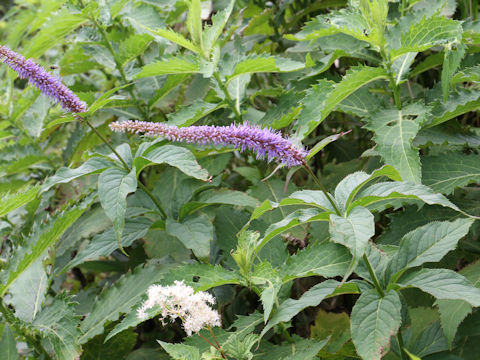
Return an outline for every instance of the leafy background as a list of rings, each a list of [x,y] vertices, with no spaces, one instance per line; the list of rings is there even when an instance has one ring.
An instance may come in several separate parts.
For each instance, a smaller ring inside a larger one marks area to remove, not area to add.
[[[230,359],[418,359],[437,360],[476,359],[480,342],[480,258],[479,226],[474,217],[480,215],[480,124],[479,7],[477,1],[431,0],[219,1],[61,0],[20,0],[1,3],[1,43],[41,63],[88,103],[89,111],[78,118],[65,113],[5,66],[1,66],[0,125],[0,232],[1,236],[0,307],[0,353],[4,359],[219,359],[221,354],[197,336],[186,338],[179,322],[163,327],[154,314],[143,324],[135,315],[149,286],[183,280],[196,289],[214,293],[224,326],[213,331]],[[311,149],[307,167],[283,168],[230,148],[190,146],[134,135],[112,134],[107,124],[131,118],[180,126],[238,124],[244,122],[277,130]],[[330,195],[318,190],[317,176]]]

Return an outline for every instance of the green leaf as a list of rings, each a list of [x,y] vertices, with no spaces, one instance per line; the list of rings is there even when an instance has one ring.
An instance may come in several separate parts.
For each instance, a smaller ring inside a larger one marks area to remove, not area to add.
[[[86,246],[78,248],[76,255],[60,272],[62,273],[74,267],[87,261],[97,260],[102,257],[107,257],[114,251],[119,248],[118,241],[114,229],[110,228],[101,234],[95,236]],[[129,219],[126,220],[121,242],[122,246],[127,247],[131,245],[134,241],[145,236],[152,224],[151,220],[145,217],[137,217],[139,218]]]
[[[305,159],[307,161],[311,159],[314,156],[326,146],[331,143],[337,140],[341,137],[347,133],[345,132],[341,132],[341,133],[328,136],[317,143],[313,148],[309,150],[308,154]]]
[[[3,282],[0,286],[0,297],[3,297],[9,288],[19,277],[25,271],[41,257],[45,255],[46,250],[57,241],[60,237],[85,211],[90,205],[92,201],[92,197],[88,197],[76,206],[72,206],[57,214],[44,225],[40,225],[35,228],[29,236],[25,245],[17,248],[13,252],[10,256],[6,267],[0,273],[0,278]]]
[[[62,183],[67,183],[82,176],[98,173],[112,165],[111,161],[104,158],[98,157],[93,157],[84,162],[80,167],[73,169],[65,167],[58,169],[54,176],[51,177],[46,180],[42,188],[42,193],[48,190],[54,185]]]
[[[153,34],[159,36],[179,45],[196,53],[200,53],[200,48],[195,44],[188,40],[180,34],[170,29],[160,29],[154,30],[142,25],[143,24],[136,23],[141,27]]]
[[[304,64],[300,62],[277,56],[272,56],[252,55],[239,62],[235,65],[233,74],[227,78],[227,83],[240,75],[264,72],[290,72],[299,70],[304,68]]]
[[[11,193],[1,194],[0,201],[0,218],[6,215],[10,212],[18,208],[27,204],[37,198],[37,195],[41,187],[36,186],[23,191],[16,192],[15,194]]]
[[[460,212],[460,209],[441,194],[436,193],[426,186],[421,184],[416,184],[409,182],[382,182],[372,185],[359,193],[356,200],[351,204],[349,208],[353,208],[359,206],[369,207],[373,209],[380,207],[392,207],[392,201],[397,199],[402,200],[419,200],[427,204],[431,205],[435,204],[455,210]]]
[[[119,48],[115,56],[117,63],[122,67],[134,59],[138,56],[142,55],[147,48],[153,38],[147,34],[135,34],[130,36],[119,44]]]
[[[204,258],[208,257],[210,253],[210,244],[213,239],[213,225],[209,218],[205,214],[200,214],[202,215],[190,217],[181,222],[178,222],[170,218],[167,218],[166,223],[166,232],[171,235],[179,239],[185,247],[192,250],[197,257]]]
[[[186,22],[190,35],[194,43],[201,46],[202,42],[202,34],[203,28],[202,30],[201,5],[201,0],[189,0],[188,5],[189,8]]]
[[[436,321],[428,327],[416,338],[414,343],[408,346],[409,350],[413,353],[419,357],[416,359],[425,359],[428,355],[442,352],[448,350],[448,345],[445,337],[442,331],[439,321]]]
[[[345,247],[329,242],[321,242],[309,245],[307,248],[288,258],[286,264],[282,267],[283,281],[286,282],[298,278],[313,276],[321,276],[325,278],[339,276],[343,276],[346,272],[351,261],[351,257],[348,251]]]
[[[61,43],[65,36],[87,21],[87,19],[77,14],[72,13],[67,10],[63,10],[54,14],[43,28],[32,38],[30,40],[26,46],[27,50],[23,55],[27,58],[37,58],[51,48]]]
[[[460,22],[447,18],[441,15],[435,15],[429,18],[424,17],[420,22],[412,25],[408,29],[408,31],[401,34],[401,40],[399,46],[391,49],[390,56],[394,59],[408,52],[422,52],[432,47],[448,43],[460,42],[463,30]]]
[[[460,323],[464,320],[466,316],[472,312],[472,306],[464,300],[437,300],[437,303],[440,315],[440,319],[444,334],[450,347],[451,347]],[[459,273],[472,283],[475,287],[480,288],[480,262],[477,262],[462,269]]]
[[[212,25],[208,25],[204,27],[203,32],[203,44],[202,42],[204,52],[209,55],[211,54],[213,48],[221,34],[229,18],[234,6],[235,1],[230,0],[228,6],[224,10],[216,12],[216,13],[212,18]]]
[[[180,343],[176,344],[172,344],[164,342],[160,340],[156,340],[162,347],[173,359],[178,360],[199,360],[201,359],[199,350],[196,347]]]
[[[218,109],[223,108],[229,106],[224,103],[209,103],[199,99],[197,99],[190,105],[182,107],[177,111],[168,115],[168,124],[178,126],[188,126],[192,125],[199,120],[204,117]]]
[[[474,89],[472,90],[464,88],[458,88],[456,92],[451,92],[446,102],[437,100],[432,103],[431,120],[424,127],[433,127],[445,122],[458,116],[468,112],[477,110],[480,106],[480,91]]]
[[[301,209],[293,212],[288,215],[282,220],[278,222],[274,223],[269,226],[265,232],[264,237],[257,243],[256,254],[273,238],[284,231],[299,225],[304,224],[315,221],[329,221],[330,212],[321,212],[316,209]]]
[[[408,80],[408,74],[410,67],[414,60],[418,52],[409,52],[397,58],[392,64],[392,70],[396,85],[398,85]]]
[[[422,171],[423,183],[437,192],[447,194],[451,194],[456,188],[465,186],[471,183],[480,183],[480,155],[476,154],[472,154],[468,155],[460,152],[450,152],[439,156],[428,156],[422,157]]]
[[[194,156],[188,149],[182,147],[171,145],[165,145],[159,147],[155,145],[148,149],[141,155],[143,159],[149,160],[152,164],[161,164],[165,163],[169,165],[177,168],[187,175],[202,180],[207,181],[209,178],[208,172],[199,165]],[[139,173],[145,166],[151,165],[148,164],[138,169]],[[136,164],[138,159],[134,160]]]
[[[323,191],[315,190],[300,190],[302,191],[297,191],[291,194],[288,198],[284,199],[280,202],[279,206],[296,205],[308,205],[317,207],[326,211],[335,212],[335,210]]]
[[[16,342],[13,333],[8,324],[5,324],[2,336],[0,340],[0,352],[4,360],[16,360],[20,359],[16,347]]]
[[[136,345],[137,335],[134,331],[130,330],[128,331],[124,331],[107,340],[104,335],[98,335],[85,344],[83,346],[82,360],[96,360],[100,359],[105,360],[112,360],[125,359],[130,353],[133,347]]]
[[[135,78],[138,79],[147,77],[171,74],[189,74],[196,73],[200,72],[199,64],[195,58],[191,56],[169,56],[149,64],[143,66],[139,74],[137,74]]]
[[[114,321],[118,319],[121,313],[127,313],[132,311],[132,307],[138,303],[150,285],[159,282],[162,278],[165,270],[155,268],[154,266],[147,266],[143,268],[138,267],[132,272],[125,275],[114,283],[115,284],[104,290],[96,299],[92,310],[85,318],[82,322],[80,328],[82,334],[78,341],[79,344],[83,344],[96,335],[103,333],[104,329],[104,324],[108,321]]]
[[[349,69],[344,77],[339,83],[334,83],[324,80],[321,81],[309,91],[302,101],[303,108],[298,120],[297,136],[302,139],[311,132],[345,99],[361,87],[375,80],[387,78],[387,71],[380,67],[357,66]]]
[[[132,85],[133,84],[129,83],[127,84],[121,85],[109,90],[104,93],[89,106],[88,110],[88,114],[92,115],[93,114],[98,110],[115,100],[110,98],[111,94],[112,95],[119,90],[120,90]]]
[[[255,285],[261,285],[261,290],[260,299],[262,303],[264,311],[264,319],[265,323],[267,322],[269,317],[277,298],[280,289],[282,285],[281,279],[278,273],[278,270],[273,268],[271,264],[267,261],[263,261],[255,266],[253,271],[249,276],[249,281]]]
[[[78,325],[79,321],[79,317],[75,314],[74,305],[67,296],[59,295],[54,300],[51,305],[42,309],[42,310],[34,320],[31,326],[37,330],[45,338],[52,344],[55,356],[59,359],[64,360],[76,358],[80,355],[81,349],[77,342],[80,332]]]
[[[451,80],[451,84],[454,85],[458,83],[471,82],[479,82],[480,80],[480,65],[476,65],[471,67],[465,68],[455,73]]]
[[[463,300],[476,307],[480,306],[480,289],[475,287],[463,276],[453,271],[446,269],[424,269],[411,273],[397,281],[397,284],[403,288],[411,287],[415,287],[425,292],[430,294],[440,300],[446,299],[457,300]]]
[[[397,292],[393,291],[388,292],[384,297],[380,297],[376,290],[372,289],[362,293],[352,310],[351,319],[351,325],[352,339],[358,353],[363,359],[374,360],[379,360],[388,352],[390,343],[390,338],[397,333],[401,324],[401,309],[402,305]]]
[[[375,234],[375,228],[374,217],[366,208],[358,206],[353,209],[347,216],[343,217],[333,214],[330,217],[330,221],[329,232],[331,236],[331,240],[336,243],[346,246],[350,251],[355,260],[358,261],[365,253],[369,239]]]
[[[461,218],[451,222],[446,221],[442,222],[432,222],[418,228],[406,234],[402,239],[399,245],[399,249],[391,259],[389,263],[389,273],[397,278],[407,269],[418,266],[428,262],[438,262],[450,251],[456,248],[458,241],[468,233],[469,229],[473,222],[472,219]]]
[[[122,169],[112,167],[101,173],[98,179],[98,192],[100,201],[103,209],[112,222],[117,240],[120,242],[125,222],[126,202],[126,198],[128,194],[135,191],[137,187],[136,170],[134,167],[129,173]]]
[[[461,43],[454,48],[450,44],[446,46],[445,56],[442,69],[441,78],[442,93],[444,102],[447,101],[450,89],[451,82],[453,75],[456,71],[460,65],[460,63],[463,58],[465,54],[466,47]]]

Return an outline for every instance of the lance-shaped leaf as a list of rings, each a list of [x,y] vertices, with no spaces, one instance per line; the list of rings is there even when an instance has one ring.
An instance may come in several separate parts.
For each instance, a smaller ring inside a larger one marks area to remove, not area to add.
[[[440,193],[451,194],[455,188],[465,186],[471,183],[480,183],[480,155],[476,154],[472,154],[468,155],[460,152],[451,152],[440,156],[427,156],[422,158],[422,173],[423,183],[429,186],[434,190]]]
[[[432,205],[436,204],[453,209],[457,211],[460,211],[458,207],[451,202],[444,196],[433,191],[427,186],[420,184],[416,184],[409,182],[381,182],[370,186],[359,193],[357,199],[353,201],[349,208],[353,208],[357,206],[363,206],[375,209],[392,206],[391,204],[395,199],[404,200],[419,200],[427,204]]]
[[[323,191],[313,190],[301,190],[293,193],[287,198],[283,199],[278,206],[297,205],[308,205],[317,207],[326,211],[334,212],[335,210]]]
[[[17,248],[13,252],[10,256],[6,267],[0,273],[0,280],[3,282],[0,285],[0,296],[1,298],[16,279],[41,257],[45,255],[46,250],[57,241],[60,237],[85,211],[90,205],[93,200],[93,196],[90,196],[76,206],[72,206],[57,214],[43,225],[36,226],[28,238],[25,245]]]
[[[164,29],[160,28],[155,30],[142,25],[132,19],[137,25],[151,33],[152,35],[156,35],[166,39],[181,46],[194,52],[195,53],[200,53],[200,49],[198,45],[194,44],[189,40],[180,34],[170,29]]]
[[[165,163],[171,166],[177,167],[180,170],[187,175],[205,181],[209,178],[208,172],[199,165],[191,151],[182,147],[171,145],[158,146],[154,145],[141,154],[141,158],[135,159],[135,165],[139,164],[138,172],[140,172],[144,167],[155,164],[161,164]]]
[[[276,223],[270,225],[265,232],[264,237],[260,239],[257,245],[256,252],[257,253],[274,237],[284,231],[299,225],[304,224],[315,221],[328,221],[331,212],[321,212],[316,209],[300,209],[288,215],[282,220]]]
[[[351,325],[352,339],[358,354],[365,360],[379,360],[388,352],[390,343],[390,338],[396,334],[401,324],[401,309],[402,305],[398,293],[392,290],[382,297],[373,289],[363,292],[352,309],[351,320]]]
[[[421,52],[438,45],[449,43],[460,42],[462,35],[462,27],[460,22],[447,18],[441,15],[435,15],[429,18],[424,17],[420,22],[410,26],[407,32],[401,34],[401,39],[399,47],[395,48],[390,51],[390,56],[394,59],[403,54],[410,52]]]
[[[120,243],[125,222],[126,202],[127,195],[135,191],[137,187],[136,171],[134,167],[129,173],[122,169],[113,167],[101,173],[98,180],[98,192],[101,204],[106,214],[111,220],[113,224],[116,237]]]
[[[200,72],[199,64],[195,58],[190,56],[168,56],[149,64],[143,66],[139,74],[136,75],[136,79],[154,76],[173,74],[187,74],[196,73]]]
[[[351,256],[348,250],[343,246],[329,242],[321,242],[312,244],[308,247],[294,255],[289,257],[284,267],[282,267],[283,281],[286,282],[298,278],[313,276],[333,277],[338,276],[343,276],[346,272],[351,261]]]
[[[480,106],[480,90],[472,90],[459,87],[456,92],[451,92],[446,102],[436,100],[436,101],[431,104],[432,108],[431,113],[432,114],[431,119],[424,127],[433,127],[445,122],[458,116],[468,112],[477,110]]]
[[[52,304],[42,310],[34,320],[31,326],[50,342],[53,348],[56,358],[61,359],[73,359],[79,356],[81,349],[77,342],[78,339],[81,334],[78,325],[79,321],[79,317],[75,314],[74,305],[69,298],[60,295],[55,298]]]
[[[58,169],[54,176],[51,177],[46,180],[42,188],[42,191],[46,191],[56,184],[67,183],[75,179],[86,175],[98,173],[112,165],[111,161],[104,158],[95,157],[89,159],[77,168],[72,169],[65,167]]]
[[[463,276],[451,270],[445,269],[423,269],[415,272],[411,273],[397,281],[397,284],[403,288],[412,287],[416,287],[440,300],[446,299],[455,300],[463,300],[476,307],[480,306],[480,289],[473,286],[472,283]]]
[[[360,206],[354,208],[347,216],[343,217],[333,214],[330,217],[330,222],[329,231],[333,242],[346,246],[350,251],[355,260],[357,261],[364,255],[368,244],[368,240],[375,234],[375,227],[373,214],[365,208]]]
[[[109,320],[114,321],[118,319],[121,313],[128,313],[134,305],[138,303],[149,286],[161,280],[165,270],[155,268],[154,266],[148,266],[144,268],[138,267],[131,273],[129,273],[121,278],[112,286],[103,291],[96,299],[92,310],[85,318],[82,322],[80,328],[82,334],[78,340],[78,344],[83,344],[96,335],[103,333],[104,329],[104,324]]]
[[[443,329],[443,332],[450,346],[451,347],[459,325],[464,320],[466,316],[472,312],[472,306],[464,300],[437,300],[438,309],[439,309],[441,325]],[[471,282],[475,287],[480,288],[480,262],[477,262],[462,269],[459,273]]]
[[[454,74],[460,65],[460,63],[463,58],[465,54],[466,46],[461,43],[455,47],[455,45],[448,44],[446,47],[444,60],[442,68],[441,79],[442,93],[444,102],[447,101],[451,84],[451,80]]]
[[[450,251],[456,248],[457,242],[468,233],[469,229],[473,222],[473,219],[468,219],[462,218],[451,222],[446,221],[442,222],[431,222],[408,233],[402,238],[398,250],[389,262],[388,271],[391,276],[394,276],[393,281],[403,274],[403,272],[409,268],[416,267],[428,262],[435,262],[439,261]]]
[[[455,73],[451,80],[451,84],[454,85],[458,83],[469,82],[479,82],[480,80],[480,64],[471,67],[465,68]]]
[[[292,299],[288,299],[281,304],[273,314],[267,325],[262,331],[261,336],[262,336],[274,326],[282,322],[288,321],[304,309],[311,306],[317,306],[329,295],[335,292],[340,283],[334,280],[328,280],[316,285],[303,294],[298,300]],[[350,283],[345,285],[351,285]],[[354,290],[353,288],[349,290]]]
[[[323,80],[317,85],[310,90],[302,101],[303,108],[298,120],[298,127],[296,136],[302,139],[316,128],[342,101],[361,87],[375,80],[387,78],[387,71],[380,67],[357,66],[350,69],[339,83],[334,83]]]
[[[214,46],[221,34],[228,20],[233,9],[234,1],[230,0],[229,4],[224,10],[216,12],[216,13],[212,18],[212,25],[206,25],[203,30],[203,34],[202,45],[203,49],[206,54],[210,54]]]
[[[38,186],[37,187],[33,187],[23,191],[12,194],[14,193],[1,194],[0,199],[0,218],[4,216],[10,212],[22,206],[27,204],[37,198],[37,195],[40,189]]]

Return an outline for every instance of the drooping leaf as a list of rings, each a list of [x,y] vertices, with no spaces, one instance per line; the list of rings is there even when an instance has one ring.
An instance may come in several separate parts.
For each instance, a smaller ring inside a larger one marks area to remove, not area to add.
[[[117,240],[120,242],[122,235],[125,222],[126,200],[128,194],[135,191],[137,187],[136,170],[134,167],[128,174],[125,170],[115,167],[111,167],[101,173],[98,179],[98,192],[101,204],[105,212],[112,222]]]
[[[480,155],[476,154],[467,155],[459,152],[450,152],[439,156],[427,156],[422,158],[422,171],[423,183],[439,193],[450,194],[458,187],[466,186],[471,183],[480,183]]]
[[[126,313],[130,311],[132,307],[138,303],[149,286],[161,280],[165,270],[159,269],[154,266],[147,266],[143,268],[139,267],[132,272],[124,276],[113,285],[104,290],[95,301],[92,311],[88,314],[82,322],[80,328],[82,334],[78,340],[78,344],[83,344],[96,335],[101,334],[104,330],[104,324],[108,321],[114,321],[118,319],[121,313]]]
[[[445,269],[421,269],[401,278],[397,282],[402,288],[411,287],[415,287],[430,294],[440,300],[463,300],[476,307],[480,306],[480,289],[475,287],[463,276],[451,270]]]
[[[390,291],[382,298],[373,288],[361,294],[352,310],[351,319],[351,325],[352,339],[358,353],[364,360],[380,360],[388,351],[390,343],[390,338],[397,333],[401,323],[401,301],[396,291]]]

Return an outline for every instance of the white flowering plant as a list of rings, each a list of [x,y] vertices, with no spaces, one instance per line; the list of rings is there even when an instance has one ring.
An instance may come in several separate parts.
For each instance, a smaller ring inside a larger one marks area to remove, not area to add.
[[[82,360],[99,359],[277,360],[350,359],[381,360],[478,360],[480,301],[479,187],[480,179],[480,29],[478,1],[442,0],[160,0],[8,0],[0,5],[0,359]]]

